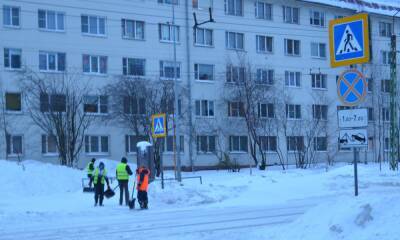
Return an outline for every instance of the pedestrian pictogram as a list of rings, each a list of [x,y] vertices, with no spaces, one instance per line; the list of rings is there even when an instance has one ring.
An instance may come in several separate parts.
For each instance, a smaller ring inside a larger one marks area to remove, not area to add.
[[[357,52],[364,50],[362,48],[355,37],[354,38],[354,34],[349,26],[348,24],[343,35],[336,53],[336,55],[339,55]]]
[[[154,138],[160,138],[165,137],[167,132],[166,127],[166,115],[164,114],[154,114],[156,115],[152,115],[152,134]]]
[[[348,17],[330,21],[329,29],[331,66],[334,67],[349,65],[351,64],[364,63],[369,61],[369,43],[368,20],[368,15],[364,13],[365,14],[359,14]]]
[[[367,90],[367,83],[365,78],[362,73],[354,69],[344,71],[337,81],[337,90],[340,101],[346,106],[356,106],[362,102],[365,98]]]

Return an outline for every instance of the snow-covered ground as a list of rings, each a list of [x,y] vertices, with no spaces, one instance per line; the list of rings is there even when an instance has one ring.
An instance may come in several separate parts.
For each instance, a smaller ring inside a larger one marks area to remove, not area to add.
[[[82,193],[81,178],[87,174],[83,171],[32,161],[23,161],[23,166],[12,162],[0,160],[0,184],[2,188],[0,198],[0,239],[138,239],[138,235],[153,239],[309,239],[376,239],[391,240],[400,239],[400,176],[398,172],[389,171],[385,164],[380,173],[378,164],[359,165],[360,196],[354,197],[353,165],[343,165],[332,167],[328,171],[322,167],[305,170],[292,169],[284,172],[276,166],[265,171],[253,170],[251,176],[249,169],[243,169],[238,173],[229,173],[225,171],[205,171],[193,173],[184,173],[184,176],[203,176],[203,185],[196,179],[186,179],[182,185],[175,182],[166,182],[166,187],[162,191],[160,182],[156,181],[150,185],[150,210],[146,211],[131,210],[118,205],[118,190],[113,198],[105,200],[105,207],[93,207],[93,194]],[[114,175],[116,162],[105,161],[110,176]],[[167,172],[167,177],[171,177],[173,173]]]

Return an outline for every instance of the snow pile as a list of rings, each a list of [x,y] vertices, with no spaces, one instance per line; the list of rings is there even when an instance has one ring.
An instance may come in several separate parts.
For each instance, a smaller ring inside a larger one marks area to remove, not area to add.
[[[398,202],[400,195],[385,197],[375,194],[371,195],[360,196],[356,198],[350,196],[337,198],[326,202],[310,210],[297,220],[288,226],[285,227],[286,231],[279,231],[279,239],[319,240],[354,239],[360,240],[375,239],[383,239],[391,240],[400,238],[400,228],[397,226],[400,218],[400,206]]]
[[[2,186],[2,198],[10,198],[13,196],[27,197],[31,196],[48,195],[62,193],[75,192],[81,190],[81,178],[85,177],[81,170],[72,169],[64,166],[60,166],[36,161],[25,161],[20,165],[10,161],[0,160],[0,169],[2,169],[0,180],[0,186]]]

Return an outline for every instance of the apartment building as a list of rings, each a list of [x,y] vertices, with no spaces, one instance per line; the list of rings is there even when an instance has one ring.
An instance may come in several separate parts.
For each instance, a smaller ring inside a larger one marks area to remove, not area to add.
[[[0,48],[2,53],[0,60],[0,91],[2,95],[4,112],[3,122],[7,122],[7,132],[2,130],[0,144],[0,159],[37,159],[49,162],[57,162],[58,153],[54,137],[48,136],[36,126],[27,113],[29,107],[24,100],[24,93],[30,89],[20,89],[21,69],[27,68],[38,73],[57,74],[68,72],[78,73],[82,83],[89,83],[99,89],[121,76],[128,75],[153,80],[168,80],[172,79],[174,40],[176,44],[178,68],[178,84],[188,91],[187,103],[182,105],[188,112],[191,126],[183,128],[180,135],[182,163],[183,167],[213,167],[219,163],[216,148],[229,154],[232,161],[242,165],[253,164],[250,139],[242,113],[243,103],[225,100],[225,96],[230,83],[240,81],[246,71],[241,64],[243,60],[254,69],[254,76],[265,85],[275,86],[275,94],[288,96],[287,102],[279,107],[272,102],[260,102],[258,106],[259,116],[272,119],[279,115],[284,115],[291,125],[306,118],[319,119],[326,122],[326,129],[330,130],[315,136],[306,144],[306,132],[284,134],[280,131],[271,132],[261,137],[268,164],[276,164],[285,159],[292,163],[296,162],[295,153],[306,145],[313,149],[315,161],[350,161],[352,154],[349,149],[340,148],[337,139],[336,110],[344,108],[337,99],[336,83],[337,77],[345,68],[330,68],[328,26],[330,20],[351,15],[359,11],[369,12],[372,58],[369,64],[354,66],[365,74],[369,82],[369,93],[363,106],[368,108],[370,120],[369,133],[369,147],[361,155],[362,160],[373,161],[379,156],[384,157],[389,148],[388,131],[389,112],[388,103],[390,35],[400,30],[397,18],[393,29],[392,15],[396,12],[393,6],[377,3],[373,5],[364,2],[354,3],[350,1],[325,1],[229,0],[178,0],[174,7],[175,25],[172,24],[172,0],[88,0],[84,1],[72,0],[59,1],[43,0],[3,0],[1,4]],[[117,159],[122,156],[135,157],[135,144],[140,137],[133,134],[131,130],[102,120],[105,115],[112,114],[109,103],[110,97],[97,90],[87,94],[88,109],[97,115],[95,122],[88,131],[78,165],[83,167],[91,157]],[[166,166],[174,166],[172,135],[167,137],[164,151],[164,162]],[[209,7],[215,21],[194,28],[194,12],[199,22],[209,20]],[[224,127],[223,133],[211,127],[216,125]],[[189,129],[196,129],[195,134]]]

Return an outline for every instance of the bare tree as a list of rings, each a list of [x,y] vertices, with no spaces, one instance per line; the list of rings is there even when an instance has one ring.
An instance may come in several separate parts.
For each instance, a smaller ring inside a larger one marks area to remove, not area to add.
[[[84,136],[93,119],[93,116],[85,112],[83,108],[85,95],[89,94],[91,90],[88,84],[83,84],[78,75],[70,73],[56,74],[38,74],[29,70],[25,70],[21,75],[21,89],[30,89],[24,93],[24,98],[26,103],[29,107],[27,110],[31,118],[36,125],[49,136],[54,136],[56,143],[59,156],[60,164],[72,167],[77,164],[79,155],[84,143]]]

